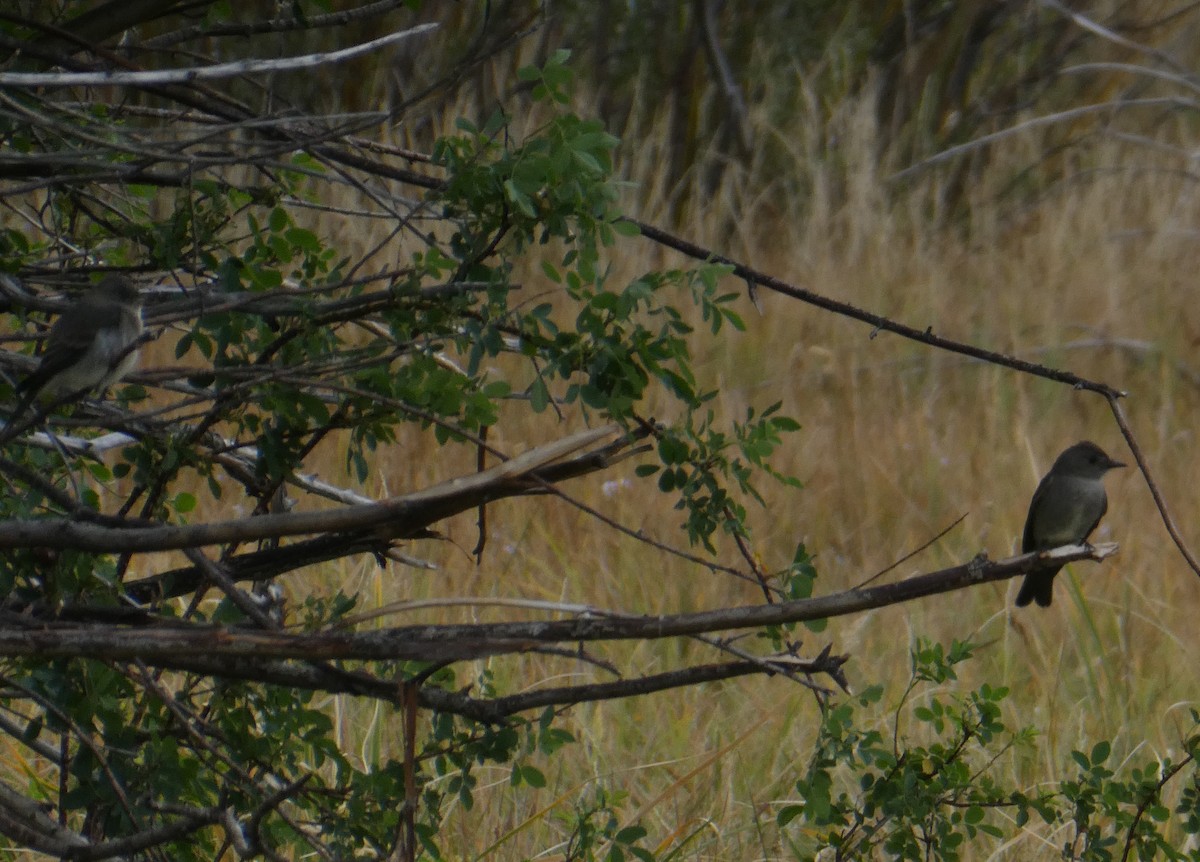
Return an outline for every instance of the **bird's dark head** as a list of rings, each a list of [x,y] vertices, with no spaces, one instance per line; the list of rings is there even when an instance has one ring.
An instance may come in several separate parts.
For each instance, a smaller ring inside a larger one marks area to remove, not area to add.
[[[93,289],[95,294],[105,299],[109,299],[123,303],[141,304],[141,297],[137,287],[128,277],[118,274],[108,274]]]
[[[1065,450],[1056,460],[1052,468],[1052,472],[1094,478],[1102,477],[1108,470],[1126,466],[1124,463],[1113,460],[1097,445],[1089,441],[1082,441]]]

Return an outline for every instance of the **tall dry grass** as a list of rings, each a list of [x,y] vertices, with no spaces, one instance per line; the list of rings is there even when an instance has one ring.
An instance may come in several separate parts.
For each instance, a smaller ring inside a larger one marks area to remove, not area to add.
[[[1130,418],[1187,538],[1200,541],[1200,496],[1191,469],[1199,394],[1191,354],[1200,320],[1194,306],[1196,208],[1191,187],[1166,170],[1110,171],[1051,189],[1023,207],[996,198],[1013,169],[1036,155],[1036,142],[1013,140],[971,189],[969,228],[936,225],[928,216],[932,179],[898,191],[882,168],[868,104],[845,105],[841,129],[844,171],[820,166],[798,134],[793,170],[812,191],[804,202],[785,199],[792,181],[754,188],[733,172],[717,194],[685,212],[680,231],[691,239],[787,280],[950,337],[1064,368],[1127,390]],[[964,514],[962,525],[886,577],[897,578],[967,560],[981,551],[998,558],[1015,552],[1031,490],[1059,451],[1079,439],[1093,439],[1119,458],[1128,454],[1104,403],[1093,395],[929,349],[781,297],[766,295],[763,316],[743,302],[748,331],[696,342],[699,372],[721,392],[715,406],[729,418],[778,400],[805,426],[788,440],[776,464],[805,481],[801,492],[763,482],[766,506],[750,508],[755,550],[769,569],[784,566],[798,540],[817,553],[820,591],[843,590],[878,572]],[[964,692],[985,680],[1012,688],[1005,721],[1040,730],[1036,746],[1010,749],[994,766],[1000,779],[1033,791],[1073,775],[1069,751],[1113,738],[1117,764],[1175,752],[1197,698],[1196,581],[1168,540],[1141,475],[1131,468],[1109,478],[1111,509],[1096,538],[1121,542],[1121,554],[1102,565],[1076,564],[1059,577],[1052,609],[1013,609],[1014,583],[993,585],[832,621],[824,635],[807,637],[810,652],[828,643],[851,656],[847,671],[857,688],[880,682],[889,692],[872,721],[886,727],[909,672],[909,650],[916,637],[977,641],[979,653],[945,694]],[[480,766],[473,810],[451,810],[441,841],[453,859],[555,858],[567,831],[562,819],[596,784],[628,793],[623,815],[642,820],[661,849],[680,848],[679,859],[790,858],[772,820],[806,762],[819,714],[813,696],[781,680],[754,678],[575,709],[564,719],[579,743],[540,763],[551,781],[544,791],[511,791],[507,767]],[[377,567],[368,559],[327,571],[327,585],[362,591],[374,601],[496,597],[558,600],[634,612],[674,612],[758,601],[754,588],[664,556],[552,501],[527,500],[492,507],[483,566],[471,564],[475,521],[466,515],[444,526],[449,541],[421,543],[412,552],[437,564],[437,571]],[[630,464],[614,474],[573,483],[567,490],[624,523],[670,542],[683,543],[670,502],[635,480]],[[416,439],[379,454],[379,492],[410,490],[471,468],[470,453],[431,449]],[[653,127],[627,131],[620,171],[635,182],[628,211],[650,221],[665,219],[671,201],[698,198],[657,184]],[[506,691],[607,678],[581,662],[505,659],[482,663]],[[681,661],[718,658],[699,643],[618,645],[604,652],[629,674],[661,671]],[[983,840],[969,859],[1056,859],[1065,834],[1031,823],[1002,845]],[[342,705],[343,734],[370,759],[399,751],[395,720]],[[649,268],[687,264],[645,240],[625,240],[610,261],[616,284]],[[505,426],[497,445],[514,452],[557,433],[544,415]],[[1097,165],[1154,167],[1154,154],[1112,145],[1088,153]],[[448,617],[494,621],[514,612],[482,605],[445,611]],[[528,291],[543,290],[534,261],[522,278]],[[428,617],[415,613],[390,616],[388,624]]]
[[[839,166],[824,163],[802,127],[759,131],[793,140],[794,163],[779,166],[774,184],[731,171],[715,195],[663,184],[656,168],[657,125],[626,130],[619,171],[633,182],[627,211],[650,222],[665,222],[679,200],[690,200],[677,229],[689,238],[773,275],[953,338],[1064,368],[1127,390],[1130,418],[1187,538],[1200,541],[1200,495],[1191,468],[1199,394],[1191,352],[1200,326],[1192,280],[1198,268],[1192,188],[1165,169],[1097,173],[1018,203],[998,197],[1015,168],[1038,156],[1035,141],[1013,139],[973,183],[968,220],[946,224],[933,219],[936,177],[905,187],[891,184],[865,97],[838,107]],[[778,296],[765,295],[763,315],[741,304],[748,331],[695,341],[698,369],[728,419],[779,400],[804,425],[779,454],[776,466],[803,479],[803,491],[762,482],[766,505],[749,510],[754,549],[768,569],[784,567],[799,540],[816,553],[821,593],[852,587],[966,515],[946,537],[886,576],[897,578],[968,560],[981,551],[1000,558],[1016,550],[1029,496],[1058,451],[1081,438],[1093,439],[1118,458],[1128,454],[1103,401],[1093,395],[929,349]],[[1039,729],[1037,745],[1008,750],[994,766],[1000,779],[1033,791],[1072,775],[1069,751],[1113,738],[1118,762],[1175,751],[1197,698],[1196,581],[1169,542],[1138,472],[1127,470],[1108,479],[1112,507],[1096,538],[1121,542],[1121,554],[1102,565],[1075,565],[1059,578],[1053,608],[1014,610],[1015,583],[992,585],[836,620],[805,644],[814,653],[827,643],[852,657],[847,670],[856,688],[882,682],[888,693],[870,722],[890,727],[915,638],[972,640],[982,645],[948,696],[987,681],[1012,688],[1004,719]],[[599,786],[626,793],[622,816],[642,820],[659,848],[695,860],[791,858],[772,818],[805,766],[820,712],[812,695],[782,680],[753,677],[717,685],[575,708],[563,720],[579,743],[536,763],[550,779],[544,791],[511,790],[507,766],[479,765],[474,809],[451,809],[440,840],[450,859],[557,858],[573,804]],[[465,515],[443,525],[445,540],[416,543],[408,550],[436,570],[347,560],[289,585],[294,597],[339,589],[362,594],[363,606],[467,598],[468,604],[394,612],[379,626],[433,619],[506,620],[517,612],[485,603],[492,598],[564,601],[629,612],[666,613],[757,602],[756,589],[656,552],[555,501],[531,499],[491,506],[483,564],[474,566],[475,519]],[[632,528],[683,545],[678,513],[626,464],[611,474],[570,483],[568,491]],[[473,469],[472,451],[435,447],[415,434],[379,455],[370,494],[400,494]],[[505,692],[609,678],[593,666],[564,660],[504,658],[463,670],[462,679],[487,669]],[[334,699],[343,745],[372,764],[401,752],[397,717]],[[696,642],[614,645],[603,653],[631,676],[720,657]],[[983,840],[971,859],[1055,859],[1065,835],[1033,823],[1000,846]],[[615,284],[651,268],[689,264],[645,240],[623,240],[610,261]],[[533,418],[516,410],[491,441],[511,453],[560,434],[552,413]],[[1110,145],[1086,154],[1098,165],[1154,167],[1154,153]],[[379,238],[319,220],[316,227],[354,258]],[[518,279],[530,295],[552,292],[533,259]],[[336,481],[344,465],[332,444],[321,475]],[[645,411],[670,421],[666,402]],[[733,548],[723,547],[721,561],[737,564]],[[787,199],[800,186],[807,199]]]

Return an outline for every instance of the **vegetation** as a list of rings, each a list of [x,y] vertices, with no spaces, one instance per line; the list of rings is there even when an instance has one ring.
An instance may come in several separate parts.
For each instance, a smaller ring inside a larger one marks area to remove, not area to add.
[[[1191,367],[1191,113],[1185,46],[1195,14],[1131,7],[1102,27],[1050,4],[983,13],[972,4],[908,4],[910,17],[868,16],[853,4],[769,4],[772,15],[734,15],[736,4],[664,3],[645,15],[568,2],[551,21],[523,2],[444,10],[398,0],[339,9],[305,2],[279,18],[250,6],[93,3],[1,17],[0,166],[10,351],[1,358],[8,387],[27,373],[37,333],[61,294],[117,269],[143,284],[151,333],[138,370],[110,398],[54,408],[4,443],[0,575],[3,588],[0,826],[15,856],[157,858],[975,859],[1200,859],[1200,782],[1189,574],[1134,471],[1110,484],[1111,511],[1097,538],[1122,544],[1115,558],[1066,570],[1048,612],[1012,611],[1007,579],[1029,568],[1009,557],[1035,480],[1061,447],[1088,436],[1119,452],[1110,407],[1126,389],[1130,429],[1185,536],[1197,503],[1186,467],[1197,395]],[[354,58],[329,54],[380,38]]]

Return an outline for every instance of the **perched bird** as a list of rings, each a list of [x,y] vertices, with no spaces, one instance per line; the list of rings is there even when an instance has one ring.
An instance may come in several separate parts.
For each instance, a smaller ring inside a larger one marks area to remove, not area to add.
[[[1102,478],[1108,470],[1126,465],[1111,458],[1094,443],[1084,441],[1071,446],[1060,455],[1038,485],[1031,502],[1024,530],[1022,552],[1040,551],[1085,542],[1107,511],[1107,498]],[[1043,607],[1051,605],[1053,580],[1063,564],[1052,564],[1027,573],[1016,599],[1016,606],[1026,606],[1032,601]]]
[[[134,283],[123,275],[108,275],[59,317],[51,328],[38,367],[16,387],[20,398],[12,418],[21,416],[36,399],[49,403],[103,389],[120,380],[136,363],[138,342],[142,332],[141,298]]]

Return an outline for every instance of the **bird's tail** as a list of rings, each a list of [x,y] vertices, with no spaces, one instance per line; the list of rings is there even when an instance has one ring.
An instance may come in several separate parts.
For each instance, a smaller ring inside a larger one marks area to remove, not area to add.
[[[1021,608],[1034,602],[1041,607],[1048,607],[1052,604],[1053,586],[1053,581],[1060,568],[1032,572],[1026,575],[1016,598],[1016,605]]]

